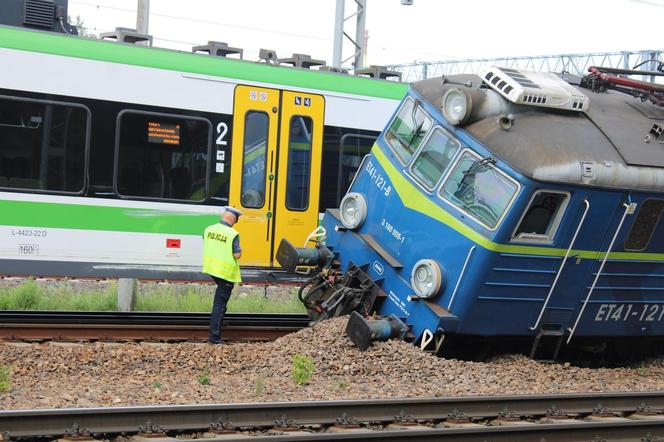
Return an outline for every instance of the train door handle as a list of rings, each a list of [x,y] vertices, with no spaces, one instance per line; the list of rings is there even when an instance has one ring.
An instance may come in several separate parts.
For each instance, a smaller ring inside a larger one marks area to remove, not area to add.
[[[271,181],[273,181],[275,177],[274,174],[270,173],[268,176],[268,180]]]
[[[270,211],[266,212],[266,217],[269,221],[271,219],[273,215],[272,212],[273,211]]]

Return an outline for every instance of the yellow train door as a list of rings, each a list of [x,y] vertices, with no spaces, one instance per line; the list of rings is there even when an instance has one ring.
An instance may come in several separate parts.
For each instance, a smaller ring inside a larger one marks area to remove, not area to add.
[[[297,247],[303,246],[307,236],[318,225],[320,186],[320,178],[323,134],[324,96],[297,92],[283,91],[282,97],[277,188],[276,214],[275,219],[276,225],[273,246],[273,259],[276,259],[276,251],[282,238],[286,238]]]
[[[239,231],[242,249],[241,265],[265,267],[276,265],[274,258],[280,240],[285,237],[298,246],[303,243],[309,232],[315,228],[318,222],[318,215],[323,126],[324,98],[317,95],[282,91],[266,88],[240,85],[236,87],[234,108],[229,205],[242,209],[244,215],[235,227]]]
[[[236,87],[234,105],[231,165],[230,205],[241,209],[244,215],[235,227],[239,231],[242,250],[240,265],[265,266],[270,264],[273,229],[273,199],[275,180],[274,172],[277,152],[280,94],[278,90],[241,85]]]

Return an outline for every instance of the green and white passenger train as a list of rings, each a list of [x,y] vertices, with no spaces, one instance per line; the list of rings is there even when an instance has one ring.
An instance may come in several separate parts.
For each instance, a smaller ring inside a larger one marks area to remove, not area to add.
[[[337,206],[361,161],[407,90],[406,84],[327,72],[291,68],[3,26],[0,30],[0,232],[0,275],[123,277],[188,280],[200,278],[203,228],[217,221],[221,206],[232,205],[246,213],[238,225],[244,250],[241,262],[245,279],[260,278],[276,268],[275,251],[282,237],[302,245],[326,208]]]

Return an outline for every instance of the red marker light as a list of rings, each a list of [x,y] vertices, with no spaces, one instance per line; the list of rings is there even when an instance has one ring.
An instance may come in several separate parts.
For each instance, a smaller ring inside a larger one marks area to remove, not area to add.
[[[181,246],[181,240],[179,239],[167,239],[166,242],[166,247],[169,248],[180,248]]]

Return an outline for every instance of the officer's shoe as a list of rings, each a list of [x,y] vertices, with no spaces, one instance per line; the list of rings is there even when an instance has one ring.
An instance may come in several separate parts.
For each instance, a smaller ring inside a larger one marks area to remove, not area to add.
[[[225,344],[225,341],[221,340],[216,340],[208,339],[207,343],[210,344],[216,345]]]

